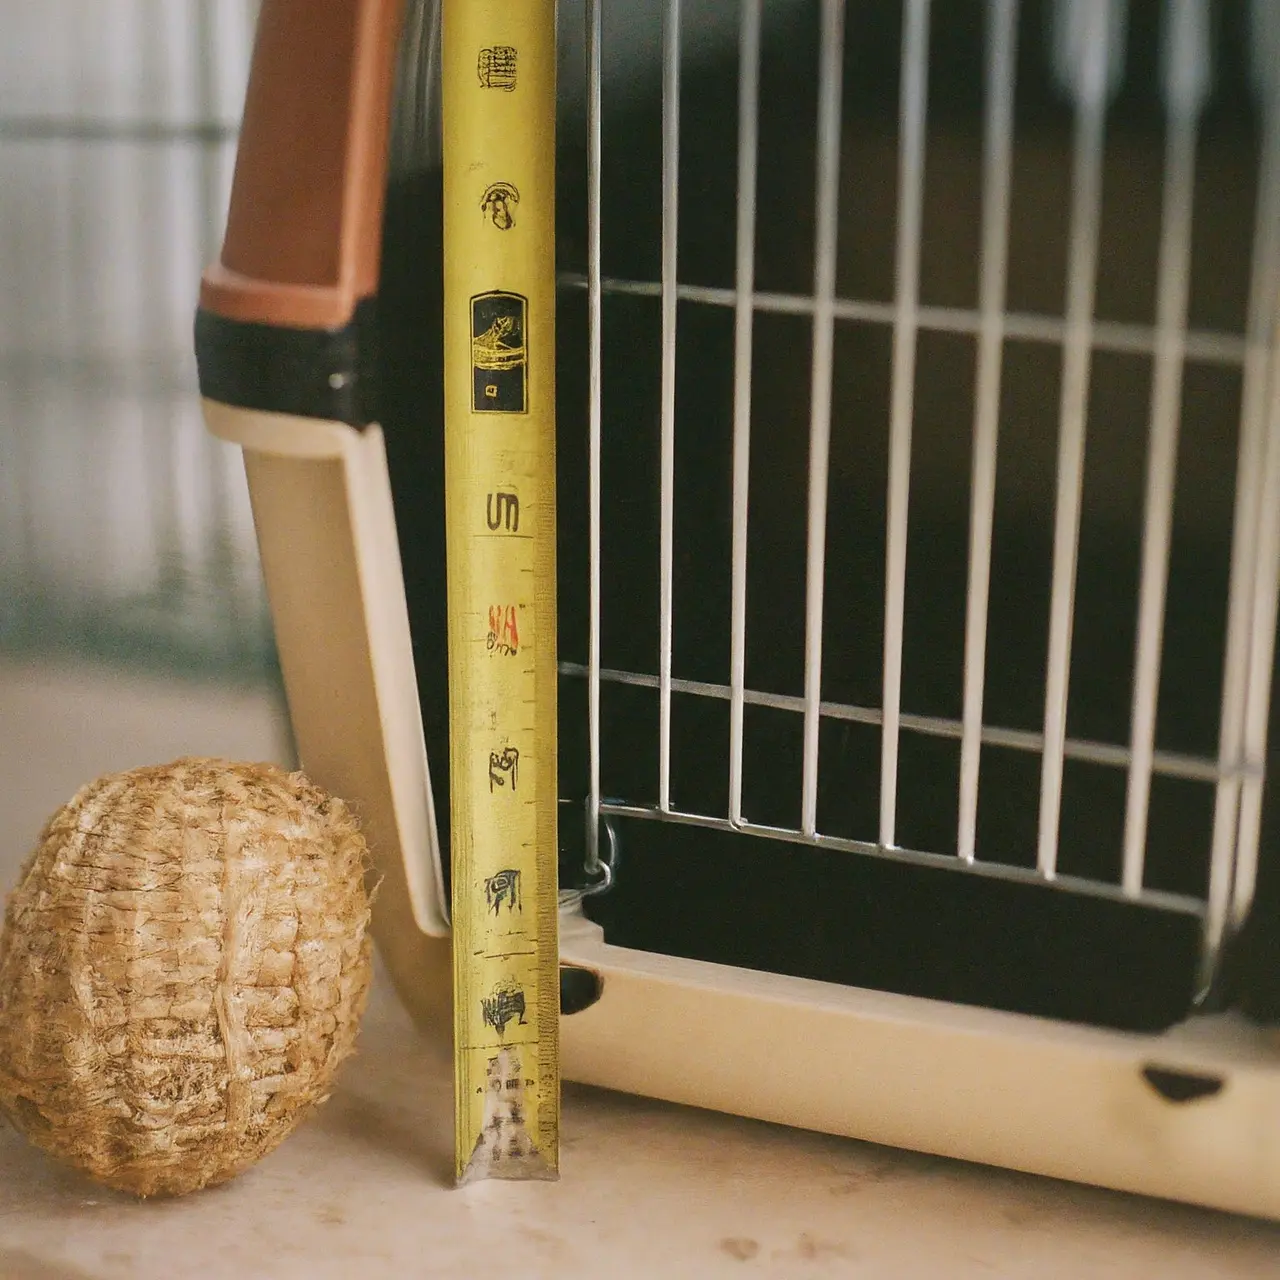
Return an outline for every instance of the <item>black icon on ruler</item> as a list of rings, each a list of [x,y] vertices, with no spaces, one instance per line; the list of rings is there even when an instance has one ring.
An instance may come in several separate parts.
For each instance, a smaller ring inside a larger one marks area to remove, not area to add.
[[[490,996],[481,998],[482,1015],[485,1023],[493,1027],[500,1036],[504,1034],[507,1024],[514,1020],[520,1025],[526,1025],[526,1002],[523,990],[514,979],[507,979],[495,986]]]
[[[504,291],[493,291],[471,298],[471,337],[473,372],[473,411],[522,414],[527,412],[527,359],[526,336],[527,301],[522,295]]]
[[[525,1093],[535,1085],[533,1079],[523,1078],[520,1059],[513,1047],[503,1047],[498,1055],[488,1060],[485,1085],[476,1087],[476,1092],[484,1094],[484,1121],[473,1159],[487,1159],[496,1165],[508,1159],[517,1160],[535,1155],[533,1140],[526,1130]]]
[[[504,527],[507,532],[518,532],[519,528],[520,506],[518,497],[514,492],[488,493],[486,501],[486,521],[489,529],[494,532]]]
[[[516,791],[518,776],[519,750],[512,746],[507,746],[500,752],[490,752],[489,761],[489,785],[491,794],[495,786],[504,787],[509,779],[512,792]]]
[[[487,215],[496,228],[503,231],[510,230],[515,224],[513,207],[519,203],[520,198],[518,190],[514,185],[506,182],[496,182],[489,185],[484,191],[480,205],[482,212]]]
[[[477,63],[477,75],[481,88],[494,89],[510,92],[515,89],[517,81],[518,52],[515,47],[503,45],[481,48]]]
[[[495,916],[499,914],[501,907],[505,904],[509,912],[523,909],[520,896],[520,871],[509,868],[502,870],[485,880],[485,894],[487,903]]]
[[[486,638],[486,649],[492,654],[499,654],[505,656],[515,656],[519,651],[519,637],[517,621],[517,609],[515,605],[492,605],[489,609],[488,631]]]

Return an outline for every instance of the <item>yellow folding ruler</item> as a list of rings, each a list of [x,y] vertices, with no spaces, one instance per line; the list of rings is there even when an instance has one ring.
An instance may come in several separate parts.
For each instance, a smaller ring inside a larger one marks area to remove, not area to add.
[[[559,1086],[555,371],[555,0],[442,0],[442,57],[446,514],[451,763],[452,916],[457,1179],[558,1177]]]

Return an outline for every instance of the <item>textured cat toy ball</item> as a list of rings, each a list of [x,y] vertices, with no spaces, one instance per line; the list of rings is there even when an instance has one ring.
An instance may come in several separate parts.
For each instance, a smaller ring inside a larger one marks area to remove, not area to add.
[[[336,1067],[353,1049],[371,974],[366,845],[348,808],[301,775],[265,765],[185,758],[169,765],[109,775],[84,787],[49,820],[7,906],[0,946],[0,1110],[35,1144],[106,1184],[141,1196],[176,1195],[227,1180],[277,1146],[328,1093]]]

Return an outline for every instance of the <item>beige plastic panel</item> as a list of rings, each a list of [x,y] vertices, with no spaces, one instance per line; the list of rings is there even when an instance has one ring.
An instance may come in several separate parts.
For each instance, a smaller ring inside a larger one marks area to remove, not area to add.
[[[562,922],[562,958],[600,973],[604,991],[596,1005],[561,1022],[565,1078],[698,1106],[1031,1172],[1280,1219],[1280,1039],[1228,1022],[1190,1024],[1162,1037],[1131,1036],[607,947],[594,927],[576,916]],[[359,807],[384,879],[375,909],[375,934],[399,994],[423,1030],[442,1039],[451,1033],[448,937],[439,936],[439,886],[425,839],[427,774],[386,464],[380,433],[205,405],[211,430],[242,444],[291,714],[303,764],[318,781]],[[1142,1076],[1146,1066],[1221,1078],[1223,1087],[1211,1097],[1169,1102]]]
[[[1183,1027],[1163,1037],[1128,1036],[950,1005],[632,952],[573,936],[566,927],[561,951],[604,976],[603,996],[592,1008],[562,1021],[562,1047],[570,1078],[629,1092],[984,1163],[1261,1216],[1280,1218],[1280,1043],[1233,1023]],[[1146,1066],[1223,1078],[1223,1088],[1214,1096],[1184,1103],[1167,1102],[1142,1076]]]
[[[397,540],[381,431],[236,409],[205,400],[205,416],[212,433],[242,446],[265,580],[293,730],[302,765],[316,782],[346,799],[359,812],[380,879],[374,919],[375,937],[401,995],[428,1027],[449,1028],[451,963],[432,838],[434,824]]]

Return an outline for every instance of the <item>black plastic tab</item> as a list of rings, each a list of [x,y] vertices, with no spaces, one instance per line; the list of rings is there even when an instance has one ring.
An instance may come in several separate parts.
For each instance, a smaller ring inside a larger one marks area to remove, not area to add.
[[[360,428],[376,420],[376,299],[371,297],[360,301],[350,323],[338,330],[303,329],[232,320],[198,308],[195,323],[195,345],[201,396],[236,407],[341,422]]]

